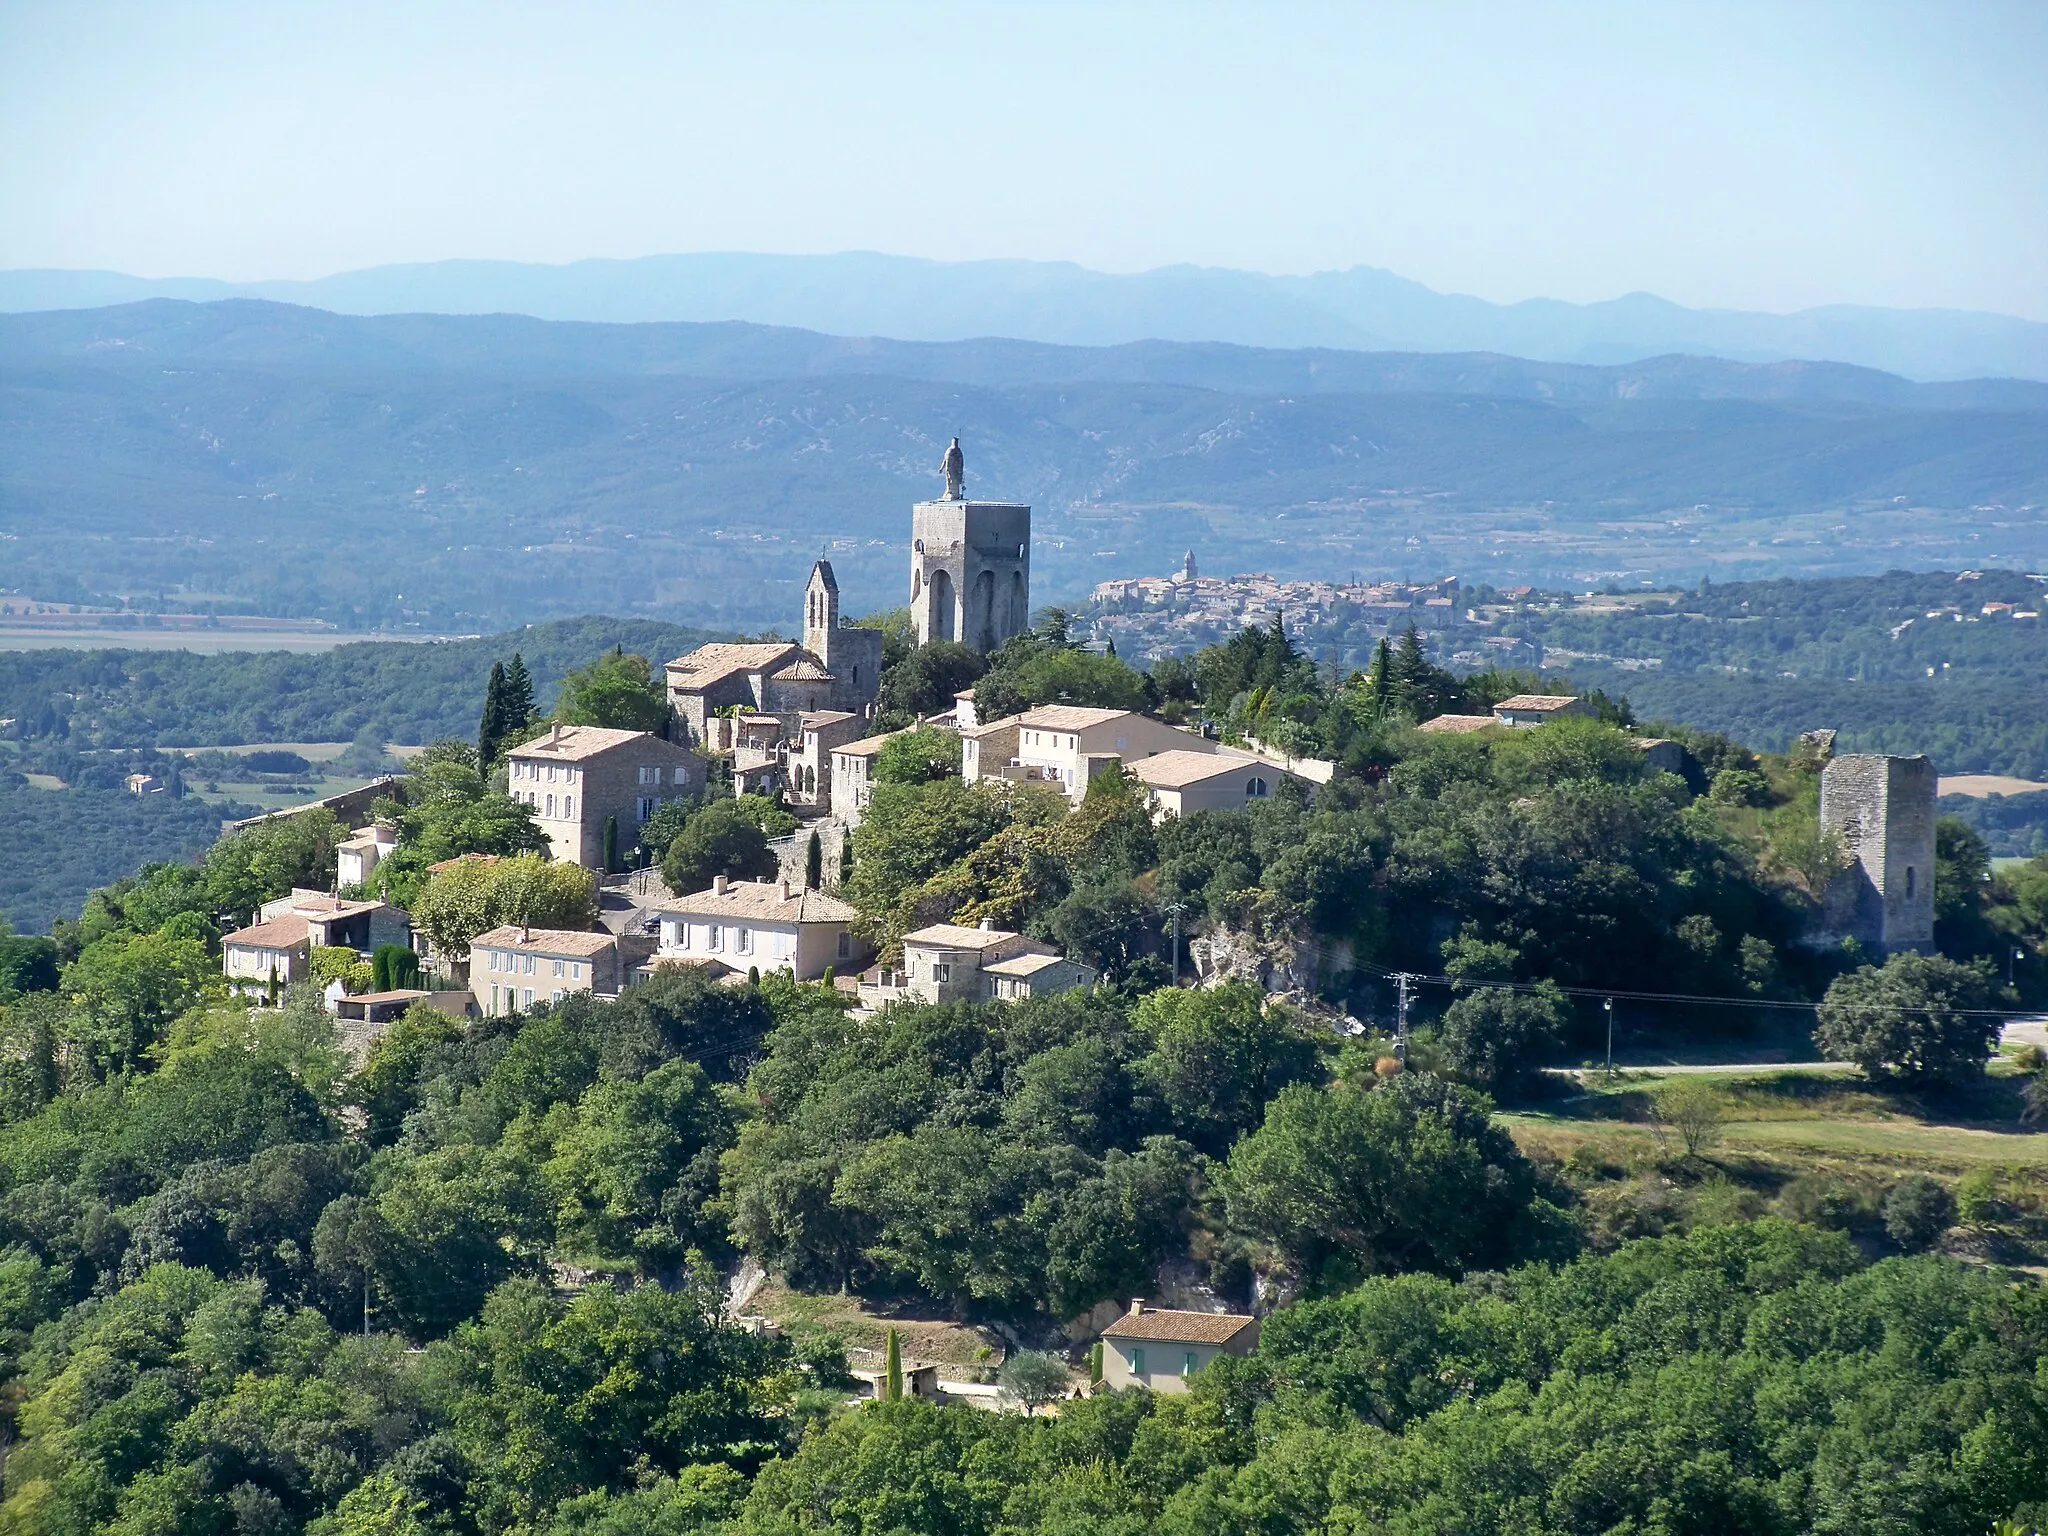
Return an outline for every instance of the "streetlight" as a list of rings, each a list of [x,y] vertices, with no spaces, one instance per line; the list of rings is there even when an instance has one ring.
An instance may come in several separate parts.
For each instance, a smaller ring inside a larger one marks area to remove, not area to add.
[[[1603,1002],[1607,1025],[1606,1074],[1611,1078],[1613,1071],[1613,999],[1609,996]]]
[[[2010,948],[2008,963],[2008,987],[2010,988],[2014,985],[2015,965],[2018,959],[2023,957],[2023,952],[2019,946],[2015,945]]]

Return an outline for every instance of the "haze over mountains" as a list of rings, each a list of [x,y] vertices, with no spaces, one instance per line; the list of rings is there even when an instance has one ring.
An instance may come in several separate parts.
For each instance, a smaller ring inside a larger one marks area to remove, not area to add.
[[[2006,377],[2048,380],[2048,324],[1988,313],[1833,305],[1786,315],[1688,308],[1641,292],[1586,306],[1539,298],[1505,306],[1433,289],[1369,266],[1296,277],[1186,265],[1111,275],[1067,263],[1012,261],[942,262],[855,252],[812,256],[706,253],[543,265],[485,260],[382,266],[308,281],[229,283],[203,278],[144,279],[108,272],[25,270],[0,273],[0,312],[85,308],[163,297],[201,301],[253,296],[351,314],[521,314],[543,319],[605,322],[740,321],[850,335],[941,342],[991,336],[1097,348],[1147,340],[1233,343],[1253,347],[1500,353],[1541,361],[1610,364],[1680,353],[1749,361],[1839,361],[1924,380]]]
[[[1171,568],[1191,545],[1206,569],[1588,582],[2048,563],[2048,385],[2013,381],[1918,383],[1847,366],[1664,358],[1608,368],[1479,355],[1385,355],[1155,342],[1094,350],[1015,341],[879,342],[733,323],[608,326],[497,316],[352,317],[259,301],[155,301],[116,308],[0,316],[0,524],[10,589],[63,599],[122,593],[377,625],[468,631],[587,611],[740,628],[790,624],[809,559],[830,549],[853,612],[901,601],[908,503],[933,493],[939,452],[954,433],[967,442],[970,490],[1035,504],[1034,597],[1069,602],[1104,577]]]

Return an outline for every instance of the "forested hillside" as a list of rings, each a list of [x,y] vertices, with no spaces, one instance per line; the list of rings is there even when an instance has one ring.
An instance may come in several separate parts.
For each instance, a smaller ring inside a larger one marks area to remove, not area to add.
[[[1946,773],[1998,773],[2048,780],[2048,618],[2014,620],[2010,611],[2042,613],[2048,605],[2048,581],[2016,571],[1942,571],[1808,581],[1712,582],[1691,591],[1552,609],[1533,604],[1502,620],[1502,632],[1536,637],[1576,679],[1626,693],[1642,718],[1679,720],[1778,751],[1801,732],[1823,726],[1839,729],[1844,750],[1925,753]]]
[[[1440,709],[1482,708],[1526,679],[1437,669],[1412,636],[1334,684],[1274,626],[1142,673],[1076,645],[1057,614],[987,659],[947,642],[910,650],[889,624],[882,725],[906,725],[969,681],[992,716],[1046,702],[1135,705],[1342,760],[1345,778],[1155,825],[1133,781],[1104,772],[1077,806],[1047,786],[960,779],[957,735],[909,729],[876,756],[874,795],[833,886],[884,959],[913,925],[988,920],[1048,939],[1101,972],[1102,986],[1032,1000],[856,1011],[837,985],[669,968],[613,999],[572,992],[509,1016],[455,1019],[418,1003],[351,1057],[312,985],[250,1007],[224,993],[218,936],[270,895],[333,883],[340,826],[322,810],[269,821],[96,890],[46,938],[0,938],[0,1529],[407,1536],[1266,1531],[1277,1533],[1906,1530],[1979,1536],[1994,1518],[2048,1515],[2044,1297],[2036,1281],[1927,1252],[1941,1246],[2033,1263],[2048,1244],[2048,1186],[2024,1168],[1956,1179],[1889,1164],[1811,1170],[1714,1150],[1714,1116],[1665,1093],[1652,1139],[1557,1149],[1528,1123],[1564,1086],[1535,1069],[1588,1054],[1602,1013],[1573,989],[1693,994],[1636,1026],[1727,1047],[1790,1008],[1901,1117],[1929,1096],[2048,1112],[2048,1071],[1992,1084],[1983,1071],[2002,1011],[2048,988],[2048,861],[1994,879],[1969,832],[1945,825],[1935,878],[1940,954],[1875,964],[1797,947],[1832,859],[1813,822],[1814,763],[1688,732],[1684,774],[1649,772],[1618,704],[1537,730],[1434,737],[1412,727]],[[493,767],[540,715],[507,670],[488,729],[417,756],[381,811],[398,838],[373,879],[456,954],[509,902],[523,921],[589,921],[590,877],[531,856],[546,840]],[[1067,1323],[1160,1292],[1265,1315],[1258,1349],[1199,1370],[1185,1396],[1101,1390]],[[1010,1412],[890,1399],[853,1406],[845,1339],[824,1309],[982,1328],[974,1370]],[[674,888],[775,869],[764,833],[790,819],[758,795],[669,805],[641,833]],[[661,705],[643,658],[609,650],[566,676],[557,716],[597,724]],[[1284,996],[1238,974],[1176,975],[1169,921],[1291,969]],[[791,1298],[777,1331],[740,1326],[726,1302],[744,1264]],[[364,990],[375,974],[353,951],[316,951],[316,974]],[[1421,979],[1397,1045],[1386,971]],[[1985,959],[2016,942],[2027,957],[2009,991]]]
[[[545,705],[564,672],[615,644],[663,663],[713,637],[701,631],[643,620],[584,618],[559,621],[470,641],[359,643],[318,654],[276,652],[199,655],[188,652],[101,650],[0,651],[0,713],[19,721],[11,733],[25,742],[61,741],[73,748],[230,745],[270,741],[352,741],[367,730],[387,742],[418,743],[475,733],[483,679],[493,660],[521,652]]]
[[[102,592],[233,604],[272,613],[463,632],[591,610],[741,629],[789,621],[809,557],[830,546],[849,604],[874,608],[900,599],[908,504],[929,494],[948,437],[966,441],[969,491],[1035,503],[1035,592],[1073,602],[1105,575],[1169,568],[1192,542],[1210,567],[1323,575],[1334,569],[1576,583],[1613,570],[1692,578],[1702,565],[1763,575],[1868,569],[1910,550],[1916,563],[2048,561],[2038,507],[2048,500],[2048,455],[2037,389],[1874,390],[1816,379],[1684,383],[1684,363],[1625,380],[1539,377],[1487,360],[1448,375],[1436,365],[1371,370],[1345,391],[1295,390],[1287,367],[1159,364],[1160,380],[1076,350],[1010,370],[1001,356],[965,383],[923,362],[917,375],[811,371],[810,348],[775,340],[756,350],[728,331],[662,372],[658,336],[599,346],[582,326],[559,342],[531,339],[540,324],[482,317],[375,323],[271,305],[147,305],[99,314],[0,319],[0,520],[17,589],[60,601]],[[787,371],[767,371],[759,351],[788,356]],[[1673,507],[1709,513],[1675,526]]]

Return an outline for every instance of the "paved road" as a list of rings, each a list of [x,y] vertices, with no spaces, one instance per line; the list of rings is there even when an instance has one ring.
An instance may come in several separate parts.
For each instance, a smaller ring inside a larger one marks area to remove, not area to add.
[[[2002,1029],[2001,1043],[2007,1045],[2031,1044],[2048,1052],[2048,1015],[2034,1015],[2009,1021]]]
[[[1647,1072],[1661,1075],[1720,1074],[1754,1074],[1790,1070],[1819,1073],[1842,1073],[1856,1070],[1852,1063],[1832,1061],[1808,1061],[1804,1062],[1754,1062],[1695,1064],[1665,1064],[1645,1062],[1618,1062],[1615,1070],[1623,1072]],[[2004,1025],[2001,1034],[2001,1045],[2032,1044],[2048,1053],[2048,1015],[2032,1015],[2011,1020]],[[1548,1068],[1552,1074],[1577,1078],[1588,1074],[1578,1068]],[[1598,1074],[1602,1069],[1595,1067],[1591,1074]]]

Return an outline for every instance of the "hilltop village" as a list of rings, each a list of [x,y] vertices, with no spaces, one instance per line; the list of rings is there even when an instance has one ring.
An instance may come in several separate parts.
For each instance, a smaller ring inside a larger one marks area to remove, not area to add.
[[[1286,1485],[1339,1516],[1288,1529],[1387,1528],[1388,1500],[1346,1481],[1397,1456],[1471,1491],[1444,1518],[1507,1507],[1496,1469],[1539,1447],[1542,1484],[1607,1490],[1560,1529],[1850,1529],[1834,1512],[1891,1509],[1903,1457],[1978,1530],[2015,1503],[2005,1405],[2038,1419],[2048,1324],[2003,1269],[2048,1258],[2048,1188],[2013,1156],[2048,1107],[2048,1062],[1999,1031],[2009,1012],[2048,1000],[2048,857],[1995,867],[1969,827],[1938,816],[1929,757],[1841,752],[1825,728],[1769,753],[1678,721],[1638,721],[1626,697],[1491,658],[1490,612],[1535,602],[1455,587],[1365,590],[1378,634],[1349,667],[1303,650],[1289,588],[1141,669],[1067,613],[1031,609],[1031,508],[969,498],[957,443],[939,496],[912,508],[901,608],[849,616],[830,561],[810,565],[791,637],[628,649],[599,620],[537,678],[513,633],[474,651],[477,733],[411,748],[402,771],[312,804],[237,820],[195,860],[152,863],[93,891],[45,937],[0,935],[0,1344],[20,1394],[0,1521],[12,1528],[592,1533],[833,1529],[1002,1532],[1243,1528],[1239,1487]],[[1631,1464],[1657,1415],[1692,1445],[1685,1519]],[[180,801],[147,774],[106,797],[140,810]],[[1965,615],[1940,629],[2003,639],[2031,620]],[[1454,672],[1435,658],[1471,639],[1485,665]],[[1791,1418],[1767,1434],[1746,1429],[1766,1395]],[[1365,600],[1311,586],[1325,614]]]
[[[1077,812],[1107,775],[1155,822],[1246,807],[1283,792],[1306,805],[1341,773],[1338,762],[1303,752],[1284,715],[1267,731],[1189,725],[1179,700],[1132,700],[1133,708],[1012,700],[991,709],[989,691],[970,686],[890,727],[881,718],[888,636],[845,615],[832,564],[822,557],[810,568],[797,640],[705,644],[661,667],[659,716],[640,729],[556,720],[498,741],[492,764],[512,802],[525,807],[551,861],[589,873],[593,895],[588,922],[566,927],[521,918],[474,932],[414,922],[378,866],[398,850],[404,809],[375,786],[301,809],[364,819],[337,843],[332,889],[299,888],[268,900],[221,940],[221,970],[237,991],[262,998],[318,976],[335,1011],[373,1033],[415,1003],[497,1018],[582,991],[610,997],[672,969],[732,982],[778,970],[801,982],[825,980],[867,1012],[891,1003],[1014,1000],[1098,985],[1101,966],[989,917],[955,922],[969,902],[942,901],[914,925],[866,915],[840,892],[884,760],[898,746],[943,753],[961,782],[1041,790]],[[1030,644],[1030,507],[967,498],[958,440],[945,457],[945,494],[913,506],[902,668],[936,657],[976,667],[1018,640]],[[1935,774],[1924,758],[1822,758],[1821,833],[1842,840],[1859,874],[1826,892],[1824,935],[1889,950],[1932,944]],[[1423,623],[1442,633],[1486,621],[1460,606],[1459,583],[1349,585],[1198,576],[1192,552],[1178,575],[1103,584],[1096,605],[1128,613],[1171,605],[1218,640],[1299,626],[1373,624],[1384,638],[1405,620],[1411,651]],[[714,871],[700,888],[672,888],[656,867],[648,830],[719,797],[762,807],[760,868]],[[1423,735],[1526,730],[1600,714],[1592,700],[1526,691],[1483,701],[1485,709],[1421,709]],[[1645,771],[1681,777],[1700,768],[1679,740],[1628,735]],[[476,880],[506,855],[468,851],[426,865],[426,876]],[[394,955],[371,978],[421,982],[350,990],[377,954]]]

